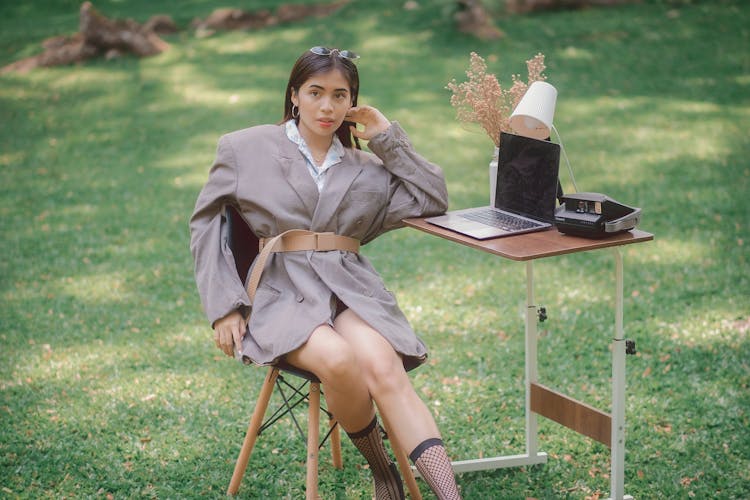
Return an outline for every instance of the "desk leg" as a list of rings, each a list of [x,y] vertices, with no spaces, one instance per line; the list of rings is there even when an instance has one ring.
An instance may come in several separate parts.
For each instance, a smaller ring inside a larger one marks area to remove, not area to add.
[[[452,462],[454,471],[458,473],[537,464],[547,463],[547,454],[538,452],[538,441],[537,414],[531,410],[531,384],[538,382],[537,355],[537,308],[534,297],[534,285],[533,262],[527,261],[526,266],[527,289],[525,325],[525,387],[526,453],[519,455],[510,455]]]
[[[623,305],[624,301],[623,288],[623,263],[620,249],[613,249],[615,258],[616,276],[615,333],[613,340],[612,359],[612,410],[611,433],[611,487],[610,498],[619,500],[632,497],[624,495],[625,428],[625,381],[626,373],[625,369],[626,345],[623,328]]]
[[[534,284],[533,261],[529,260],[526,265],[527,291],[525,325],[525,407],[526,429],[526,452],[528,456],[536,456],[538,445],[538,423],[537,414],[531,410],[531,383],[538,383],[538,358],[537,354],[538,336]]]

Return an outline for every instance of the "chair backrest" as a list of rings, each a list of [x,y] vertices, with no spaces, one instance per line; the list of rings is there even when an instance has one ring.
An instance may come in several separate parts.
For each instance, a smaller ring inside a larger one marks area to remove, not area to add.
[[[236,269],[238,274],[243,281],[246,279],[249,269],[258,253],[259,241],[256,235],[252,231],[240,212],[233,205],[226,205],[224,211],[227,227],[228,244],[234,256]],[[280,369],[314,382],[320,382],[318,378],[312,373],[293,366],[282,359],[275,364]]]
[[[247,277],[250,267],[255,258],[258,254],[259,240],[237,208],[232,205],[226,205],[224,208],[224,213],[226,220],[229,247],[233,253],[237,272],[243,283]]]

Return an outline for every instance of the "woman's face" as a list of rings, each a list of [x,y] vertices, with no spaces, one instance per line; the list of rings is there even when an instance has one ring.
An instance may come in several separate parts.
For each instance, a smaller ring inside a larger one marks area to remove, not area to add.
[[[291,99],[293,104],[299,108],[299,131],[308,143],[315,142],[327,137],[330,141],[333,135],[343,122],[347,111],[351,108],[352,100],[351,92],[348,81],[338,69],[334,69],[328,72],[314,75],[302,84],[298,90],[293,90]]]

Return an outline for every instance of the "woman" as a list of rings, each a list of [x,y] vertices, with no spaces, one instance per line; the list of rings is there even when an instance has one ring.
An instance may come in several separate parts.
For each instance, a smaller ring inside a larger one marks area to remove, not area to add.
[[[406,371],[424,362],[428,353],[367,258],[348,246],[272,253],[264,266],[252,307],[245,286],[237,275],[222,227],[222,206],[235,205],[260,239],[273,237],[293,228],[332,233],[350,242],[366,243],[385,232],[402,226],[401,219],[443,213],[447,207],[447,192],[442,171],[415,152],[402,128],[371,106],[358,106],[359,76],[353,60],[359,57],[349,51],[314,47],[300,56],[293,67],[286,90],[284,118],[280,125],[262,125],[226,134],[219,140],[215,162],[197,201],[190,224],[196,279],[205,311],[214,328],[216,344],[225,354],[263,365],[284,362],[315,374],[324,385],[328,408],[369,463],[374,478],[376,499],[403,498],[403,489],[398,471],[384,448],[373,401],[393,433],[439,498],[459,498],[452,468],[433,417],[413,389]],[[371,154],[359,149],[359,139],[368,140]]]

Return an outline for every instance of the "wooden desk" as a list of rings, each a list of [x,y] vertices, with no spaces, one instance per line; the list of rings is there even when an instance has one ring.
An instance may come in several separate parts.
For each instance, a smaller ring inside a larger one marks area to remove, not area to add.
[[[527,292],[525,326],[525,389],[526,453],[519,455],[510,455],[453,462],[455,472],[464,472],[543,463],[547,462],[547,454],[538,451],[537,415],[541,415],[603,443],[611,448],[611,485],[610,498],[617,499],[633,498],[624,494],[625,422],[625,360],[627,343],[623,333],[623,266],[620,246],[653,240],[653,235],[643,231],[635,230],[598,240],[562,235],[556,229],[488,240],[477,240],[430,224],[421,219],[406,219],[406,225],[436,236],[509,259],[526,262]],[[538,381],[537,346],[537,308],[534,297],[533,261],[537,259],[606,248],[612,249],[615,257],[615,286],[616,290],[614,334],[612,338],[612,414],[601,411],[542,385]]]

